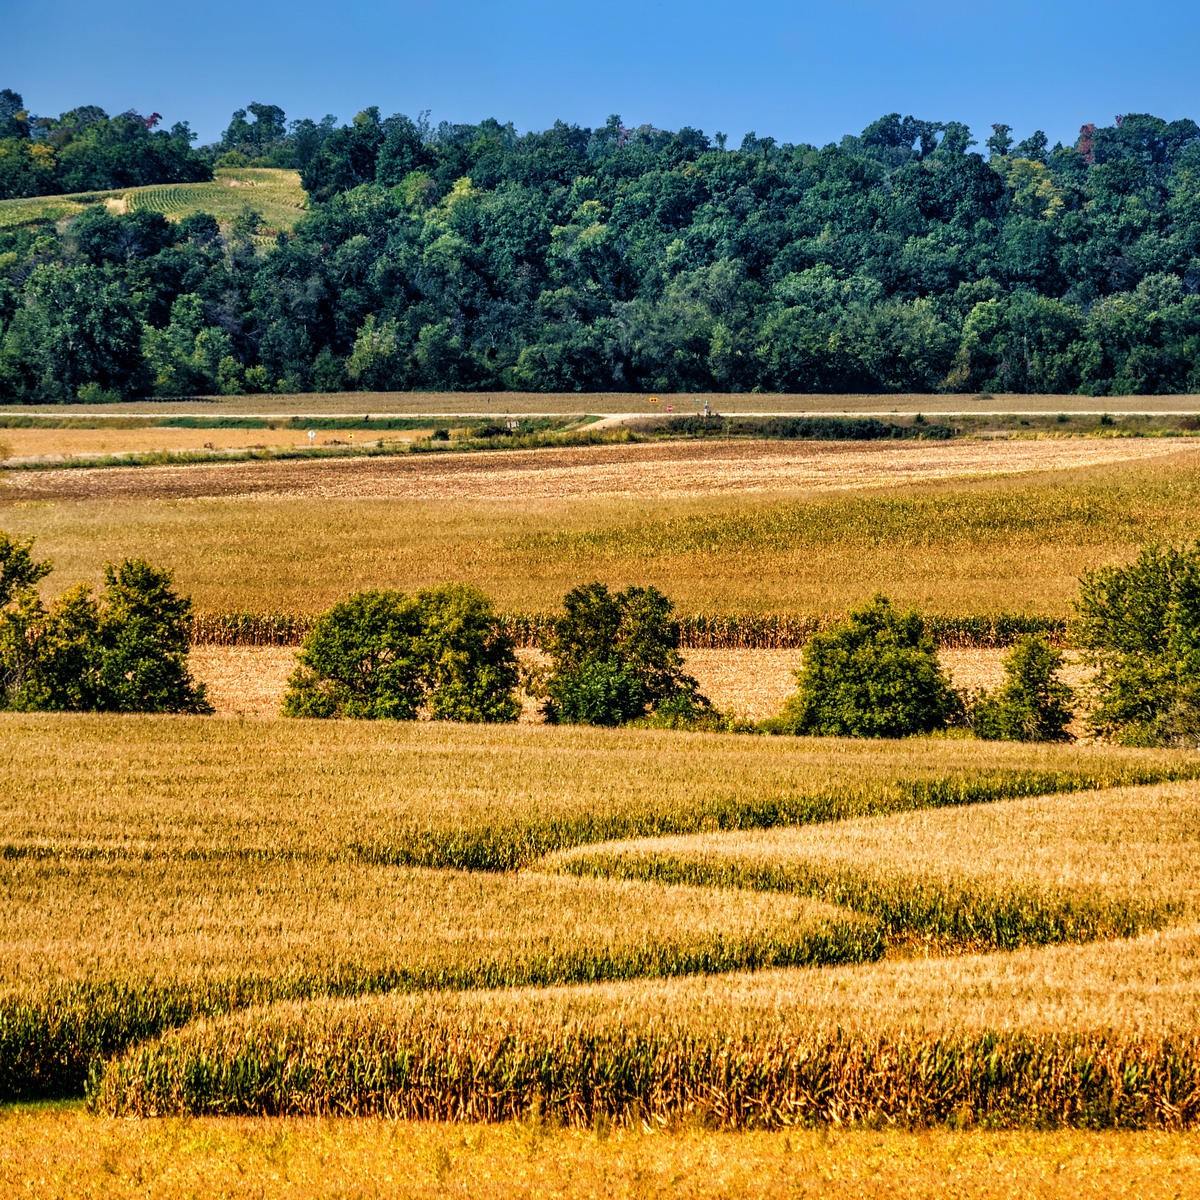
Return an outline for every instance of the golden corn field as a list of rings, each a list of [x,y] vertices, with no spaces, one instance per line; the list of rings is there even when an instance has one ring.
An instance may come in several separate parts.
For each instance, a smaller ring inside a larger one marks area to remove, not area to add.
[[[174,1164],[158,1195],[324,1195],[371,1171],[373,1195],[650,1195],[685,1186],[698,1195],[1013,1195],[1188,1194],[1200,1172],[1200,753],[1097,744],[1006,744],[945,735],[894,742],[546,726],[532,716],[513,726],[281,719],[278,702],[298,644],[322,609],[356,589],[470,581],[492,594],[526,661],[536,660],[564,591],[589,579],[659,586],[676,601],[686,668],[720,707],[752,720],[778,712],[807,639],[877,589],[921,608],[956,685],[997,687],[1006,646],[1030,631],[1070,648],[1071,603],[1080,571],[1130,558],[1146,541],[1185,541],[1200,527],[1200,451],[1181,440],[1133,438],[892,446],[644,445],[372,459],[6,472],[1,526],[55,561],[49,596],[129,553],[169,567],[196,602],[191,666],[217,702],[215,717],[0,713],[0,1193],[41,1171],[60,1195],[127,1195]],[[3,429],[18,454],[256,446],[272,430],[120,429]],[[329,411],[433,411],[405,398],[330,398]],[[279,413],[286,397],[198,405],[194,411]],[[927,1158],[953,1163],[953,1180],[911,1190]],[[1071,651],[1066,674],[1085,693],[1090,678]],[[488,399],[456,396],[439,411],[464,413]],[[871,411],[872,398],[840,398],[848,411]]]

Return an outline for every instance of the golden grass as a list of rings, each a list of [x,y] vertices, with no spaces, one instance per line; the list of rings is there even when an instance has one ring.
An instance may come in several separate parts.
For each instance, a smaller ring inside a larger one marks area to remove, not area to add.
[[[12,535],[37,535],[39,553],[54,558],[57,570],[48,583],[57,590],[79,580],[98,582],[102,561],[140,555],[175,570],[178,583],[204,611],[320,612],[352,591],[377,587],[417,588],[455,579],[480,585],[506,612],[554,611],[568,589],[595,577],[617,586],[654,584],[669,593],[683,613],[838,613],[880,591],[936,614],[1020,612],[1065,616],[1082,570],[1130,558],[1149,540],[1189,540],[1200,523],[1200,451],[1184,448],[1150,461],[986,480],[915,485],[874,492],[707,496],[686,500],[573,497],[452,501],[255,495],[155,500],[152,496],[39,498],[9,482],[0,521]],[[268,488],[326,463],[276,463],[219,469],[219,481],[259,479]],[[127,476],[140,486],[157,477],[157,468],[128,471],[23,473],[20,486],[53,476],[76,489]],[[460,456],[465,477],[488,476],[506,456]],[[167,473],[203,493],[210,468],[194,466]],[[343,481],[379,470],[380,459],[339,463]],[[424,459],[388,460],[420,472]],[[533,471],[555,461],[535,451]],[[574,452],[579,464],[592,461],[588,453]]]
[[[0,829],[9,852],[107,852],[200,855],[265,852],[317,857],[366,857],[422,865],[513,865],[550,850],[584,841],[663,832],[776,824],[1090,786],[1147,781],[1197,773],[1196,755],[1093,746],[1025,746],[955,740],[870,741],[772,738],[593,728],[163,717],[68,714],[2,714],[0,718]]]
[[[1165,1200],[1200,1192],[1200,1135],[1184,1133],[877,1131],[830,1129],[781,1133],[707,1132],[699,1129],[574,1131],[521,1122],[475,1129],[442,1124],[355,1119],[171,1118],[148,1122],[88,1117],[75,1106],[0,1111],[0,1190],[45,1200],[140,1200],[148,1193],[165,1200],[217,1195],[232,1200],[257,1200],[265,1194],[287,1200],[468,1196],[488,1200],[705,1197],[715,1200],[794,1200],[798,1195],[830,1200],[880,1200],[902,1194],[915,1200],[1007,1200],[1014,1196],[1059,1200],[1101,1200],[1118,1194]]]

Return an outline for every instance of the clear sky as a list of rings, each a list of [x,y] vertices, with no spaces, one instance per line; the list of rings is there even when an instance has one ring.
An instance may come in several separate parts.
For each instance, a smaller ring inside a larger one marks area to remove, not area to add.
[[[437,3],[288,0],[213,0],[198,4],[56,0],[52,5],[0,0],[0,85],[18,90],[34,113],[53,114],[84,103],[190,120],[203,142],[218,138],[232,111],[254,100],[281,105],[290,119],[332,113],[343,122],[373,103],[385,114],[431,110],[431,121],[473,122],[491,115],[524,131],[545,128],[557,118],[594,127],[616,112],[626,123],[723,131],[735,147],[748,130],[784,141],[826,144],[892,110],[930,120],[964,120],[982,142],[992,121],[1009,123],[1018,139],[1042,127],[1053,141],[1073,142],[1082,123],[1109,124],[1116,113],[1147,112],[1169,119],[1200,116],[1200,4],[1195,0],[1051,0],[880,2],[873,0],[717,3],[707,0],[616,0],[587,4],[561,0]]]

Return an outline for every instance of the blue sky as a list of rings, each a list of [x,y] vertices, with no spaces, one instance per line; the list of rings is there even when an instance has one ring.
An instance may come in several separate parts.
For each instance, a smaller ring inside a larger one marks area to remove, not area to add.
[[[233,110],[255,100],[282,105],[290,118],[334,113],[343,122],[371,103],[387,114],[432,109],[432,120],[475,121],[490,115],[524,130],[545,128],[556,118],[594,127],[616,112],[628,123],[724,131],[735,147],[749,129],[785,141],[825,144],[891,110],[933,120],[965,120],[981,142],[997,120],[1011,124],[1018,138],[1042,127],[1053,141],[1072,142],[1084,121],[1108,124],[1117,112],[1150,112],[1169,119],[1200,114],[1200,3],[1177,0],[974,3],[780,2],[729,4],[675,0],[610,0],[606,5],[527,0],[499,5],[463,0],[457,4],[226,0],[189,5],[131,0],[116,6],[65,0],[46,5],[0,0],[0,85],[15,88],[35,113],[55,113],[83,103],[163,114],[167,123],[188,118],[204,142],[217,138]]]

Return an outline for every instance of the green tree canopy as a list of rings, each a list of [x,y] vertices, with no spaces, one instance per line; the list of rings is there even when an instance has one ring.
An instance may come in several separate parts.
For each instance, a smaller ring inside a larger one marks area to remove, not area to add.
[[[489,599],[475,587],[450,584],[409,595],[396,591],[370,591],[355,594],[323,614],[306,637],[284,699],[284,716],[416,719],[424,710],[435,719],[481,722],[515,721],[521,708],[514,694],[519,677],[512,639],[501,626]]]
[[[550,721],[616,726],[639,718],[671,697],[690,696],[706,707],[695,680],[683,672],[679,643],[679,629],[670,600],[655,587],[631,587],[613,594],[604,583],[595,582],[575,588],[563,598],[564,613],[557,620],[545,649],[551,664],[546,686],[545,714]]]
[[[899,612],[885,596],[878,595],[867,605],[849,613],[844,620],[811,638],[805,646],[800,670],[796,673],[798,692],[789,699],[781,715],[765,725],[769,732],[820,736],[903,737],[944,728],[958,713],[960,703],[939,663],[935,648],[917,611]]]
[[[1085,573],[1081,580],[1073,635],[1087,663],[1096,668],[1097,699],[1088,721],[1095,732],[1128,745],[1200,744],[1200,543],[1184,548],[1147,546],[1133,562]]]

